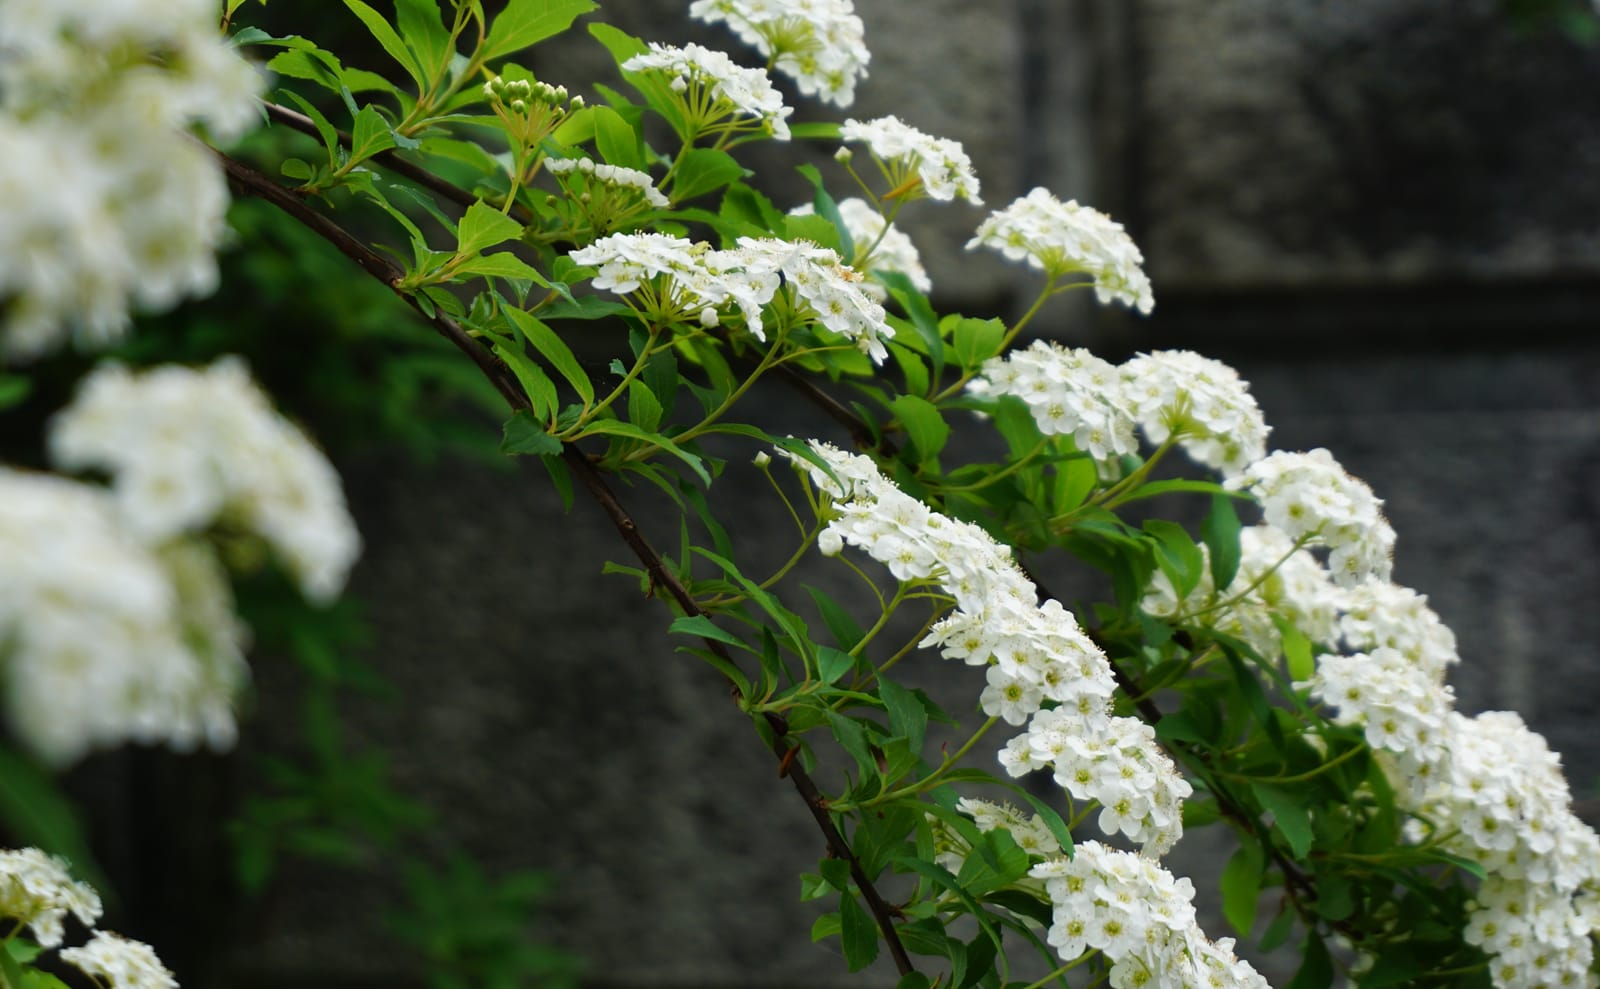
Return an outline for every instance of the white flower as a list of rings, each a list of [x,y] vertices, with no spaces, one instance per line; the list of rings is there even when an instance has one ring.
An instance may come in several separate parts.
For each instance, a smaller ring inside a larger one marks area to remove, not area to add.
[[[1347,474],[1326,449],[1318,449],[1305,453],[1277,452],[1250,465],[1243,475],[1231,479],[1230,486],[1251,491],[1262,504],[1266,520],[1295,539],[1308,539],[1311,545],[1328,546],[1331,551],[1328,564],[1336,582],[1347,587],[1372,579],[1387,581],[1391,570],[1395,533],[1380,511],[1382,503],[1365,483]]]
[[[242,361],[228,357],[203,370],[170,365],[136,374],[117,364],[104,364],[84,380],[75,399],[52,423],[49,440],[53,462],[68,469],[104,469],[113,476],[113,495],[124,523],[150,545],[202,530],[225,519],[259,535],[276,552],[310,598],[324,601],[338,594],[359,551],[359,537],[344,501],[337,473],[303,433],[279,413],[251,379]]]
[[[98,931],[85,946],[61,950],[60,957],[94,978],[107,989],[177,989],[178,984],[172,972],[166,969],[149,945],[106,931]]]
[[[866,121],[847,119],[841,128],[841,139],[847,142],[858,141],[866,144],[894,187],[884,198],[913,195],[919,191],[932,199],[949,200],[959,197],[981,206],[978,181],[966,152],[958,142],[933,137],[907,125],[893,115]]]
[[[83,347],[102,347],[123,335],[133,307],[157,310],[216,287],[214,253],[223,235],[227,191],[219,162],[184,131],[202,124],[215,140],[233,140],[257,122],[261,78],[216,32],[216,11],[212,3],[96,2],[69,0],[46,4],[0,0],[0,147],[0,209],[7,218],[0,231],[0,354],[20,360],[40,356],[73,337]]]
[[[747,43],[756,47],[777,69],[793,77],[804,95],[816,95],[841,107],[852,105],[857,79],[866,77],[870,54],[864,45],[864,30],[860,18],[855,15],[850,0],[695,0],[690,7],[690,15],[709,23],[725,22]]]
[[[674,89],[685,94],[687,104],[696,105],[703,102],[688,92],[691,88],[708,90],[717,102],[706,110],[706,117],[697,123],[708,126],[729,116],[740,115],[755,118],[779,140],[788,140],[790,136],[787,120],[794,110],[784,105],[782,95],[775,89],[765,71],[740,67],[724,53],[691,43],[680,48],[652,42],[648,53],[636,55],[624,62],[621,68],[634,72],[657,71],[673,77]]]
[[[924,293],[931,291],[932,284],[921,261],[920,254],[908,236],[892,224],[886,225],[883,216],[867,202],[859,198],[847,198],[837,202],[840,216],[850,236],[858,256],[855,267],[861,267],[859,259],[860,253],[872,248],[866,264],[866,269],[875,272],[896,272],[904,274],[918,290]],[[885,302],[888,294],[883,286],[873,281],[863,281],[860,286],[863,292],[878,303]],[[790,211],[794,215],[811,215],[814,211],[812,204],[804,204]]]
[[[72,879],[65,861],[35,848],[25,848],[14,850],[0,850],[0,917],[30,926],[39,945],[49,948],[60,945],[63,937],[63,921],[67,913],[72,913],[84,926],[93,925],[101,914],[102,904],[95,890],[86,884]]]
[[[1071,435],[1077,447],[1100,461],[1136,452],[1135,419],[1124,393],[1123,379],[1116,368],[1085,349],[1069,349],[1051,342],[1037,341],[1028,348],[988,360],[984,366],[978,389],[983,394],[1016,396],[1026,402],[1038,428],[1046,435]]]
[[[1148,441],[1159,444],[1174,436],[1192,459],[1232,477],[1264,455],[1268,428],[1246,382],[1230,366],[1188,351],[1159,351],[1134,357],[1120,366],[1126,400]]]
[[[109,493],[57,477],[0,469],[0,558],[9,562],[0,572],[0,639],[9,642],[3,694],[10,727],[40,757],[57,766],[72,762],[92,748],[129,741],[164,742],[183,750],[204,742],[218,748],[231,744],[236,734],[232,705],[247,675],[243,658],[244,630],[234,616],[230,586],[210,549],[199,542],[178,541],[152,552],[124,529]]]
[[[734,285],[748,282],[763,291],[771,285],[772,289],[761,302],[769,301],[780,285],[785,285],[822,326],[852,341],[875,362],[882,362],[888,355],[883,340],[891,336],[883,307],[864,292],[862,275],[843,263],[834,251],[806,241],[793,242],[776,239],[740,237],[736,249],[718,253],[710,263],[728,279],[730,295],[738,299],[753,333],[760,330],[759,312],[750,305],[761,295],[742,295]]]
[[[1098,299],[1103,303],[1119,301],[1147,315],[1154,306],[1150,283],[1142,268],[1143,256],[1121,225],[1096,210],[1073,201],[1061,202],[1044,188],[1035,188],[1026,196],[986,218],[967,245],[968,250],[981,246],[1000,251],[1008,260],[1024,260],[1053,278],[1079,272],[1092,277]]]

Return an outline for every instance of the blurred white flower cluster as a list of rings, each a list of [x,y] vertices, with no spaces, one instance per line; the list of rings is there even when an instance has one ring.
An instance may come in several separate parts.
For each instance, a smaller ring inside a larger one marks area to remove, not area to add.
[[[987,247],[998,251],[1009,260],[1024,260],[1053,279],[1077,273],[1091,276],[1097,297],[1103,303],[1118,301],[1147,315],[1154,307],[1151,285],[1142,268],[1143,255],[1121,225],[1100,212],[1072,201],[1062,202],[1044,188],[1036,188],[1007,207],[990,215],[980,226],[966,248]]]
[[[663,321],[697,321],[706,328],[717,325],[737,308],[747,330],[759,340],[766,340],[763,307],[785,292],[786,309],[795,322],[814,322],[850,340],[877,362],[888,356],[883,340],[890,336],[883,308],[863,291],[864,277],[841,262],[836,252],[809,242],[792,242],[767,238],[740,238],[735,248],[722,251],[666,233],[613,234],[569,254],[573,261],[598,268],[593,286],[634,298],[640,309]]]
[[[249,674],[244,657],[247,632],[236,616],[227,573],[205,533],[215,528],[260,539],[277,554],[308,596],[322,602],[339,592],[360,547],[334,470],[302,434],[274,411],[237,360],[225,360],[204,371],[168,366],[138,375],[112,364],[95,371],[53,425],[49,446],[58,467],[101,470],[111,477],[110,489],[53,476],[0,468],[0,634],[6,715],[17,736],[52,765],[68,764],[95,748],[127,742],[164,742],[180,749],[230,746],[236,735],[233,705]]]
[[[1365,483],[1347,473],[1325,448],[1302,453],[1278,451],[1249,465],[1243,476],[1232,479],[1231,485],[1252,492],[1262,505],[1266,520],[1295,539],[1330,548],[1329,567],[1336,581],[1348,588],[1369,579],[1388,580],[1396,535],[1381,511],[1382,503]]]
[[[851,197],[836,202],[839,215],[852,241],[856,254],[851,266],[864,270],[902,273],[907,277],[915,288],[924,293],[931,291],[932,284],[921,261],[920,253],[907,235],[885,219],[873,206],[863,199]],[[862,290],[877,302],[882,303],[888,298],[887,290],[874,280],[861,283]],[[804,204],[790,211],[791,215],[810,215],[815,212],[812,204]]]
[[[841,127],[840,136],[844,142],[864,142],[892,188],[881,198],[908,201],[922,196],[945,201],[961,198],[981,206],[980,185],[968,156],[959,142],[930,136],[891,115],[866,121],[847,119]],[[844,160],[848,160],[849,148],[841,148]]]
[[[255,124],[261,77],[217,33],[219,10],[214,0],[133,0],[110,4],[85,0],[0,0],[0,186],[0,342],[0,356],[23,360],[51,351],[72,337],[85,346],[103,346],[123,335],[131,309],[164,310],[188,295],[210,292],[218,279],[213,253],[223,237],[227,192],[222,170],[212,154],[187,132],[199,125],[212,140],[232,141]]]
[[[830,499],[830,520],[818,539],[823,553],[835,553],[849,543],[888,567],[897,580],[935,583],[956,601],[955,611],[932,627],[921,646],[938,646],[943,656],[986,668],[988,683],[979,700],[985,714],[1027,729],[1007,744],[1000,762],[1013,777],[1046,768],[1073,797],[1100,803],[1100,828],[1142,844],[1147,854],[1163,854],[1182,836],[1181,803],[1193,790],[1155,741],[1152,728],[1137,719],[1114,716],[1110,703],[1116,685],[1106,656],[1058,602],[1037,603],[1037,590],[1011,559],[1010,551],[977,526],[936,513],[882,476],[870,459],[812,441],[811,448],[838,480],[812,464],[805,464],[815,487]]]
[[[729,118],[752,118],[758,127],[767,129],[776,140],[789,140],[790,134],[787,119],[792,113],[764,70],[741,67],[725,53],[691,43],[680,47],[651,42],[648,52],[631,57],[621,65],[626,72],[659,72],[670,79],[669,86],[683,96],[690,118],[687,122],[696,133],[748,129],[750,121]]]
[[[814,96],[843,108],[853,104],[856,81],[866,76],[870,54],[864,43],[864,27],[850,0],[696,0],[690,6],[690,16],[709,23],[726,22],[745,43],[755,46],[771,65],[793,78],[803,95]]]
[[[1187,351],[1162,351],[1136,356],[1118,367],[1083,349],[1071,349],[1039,340],[1028,348],[990,359],[968,389],[978,394],[1013,395],[1027,403],[1039,430],[1047,435],[1071,434],[1077,447],[1100,461],[1136,451],[1135,427],[1152,443],[1161,444],[1172,438],[1196,461],[1232,476],[1264,456],[1268,428],[1247,385],[1230,366]]]
[[[72,878],[65,862],[33,847],[13,850],[0,850],[0,917],[30,928],[40,947],[59,950],[59,958],[94,978],[97,985],[110,989],[176,989],[177,982],[148,945],[108,931],[96,930],[85,945],[61,949],[64,938],[63,922],[69,911],[84,927],[93,928],[102,913],[101,899],[93,888]]]

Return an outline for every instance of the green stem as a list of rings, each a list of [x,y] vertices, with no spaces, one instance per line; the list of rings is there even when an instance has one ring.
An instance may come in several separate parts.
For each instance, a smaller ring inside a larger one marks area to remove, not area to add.
[[[1280,568],[1297,552],[1315,537],[1316,533],[1309,533],[1296,540],[1288,551],[1239,593],[1233,596],[1198,609],[1190,613],[1181,614],[1167,620],[1167,623],[1175,626],[1188,622],[1204,614],[1228,608],[1243,601]]]
[[[863,809],[922,793],[933,786],[952,768],[961,761],[972,748],[999,720],[996,715],[988,718],[964,744],[953,754],[943,759],[939,767],[920,780],[857,804],[842,802],[831,804],[832,810],[843,811],[859,808]]]
[[[1007,477],[1028,465],[1031,460],[1043,451],[1050,442],[1048,437],[1043,439],[1022,457],[1014,461],[999,471],[984,476],[982,480],[963,485],[945,486],[936,489],[942,494],[979,490]]]
[[[1063,978],[1069,972],[1100,954],[1098,949],[1091,949],[1077,959],[1057,969],[1039,980],[1022,987],[1022,989],[1040,989],[1052,981]]]
[[[1036,298],[1031,306],[1015,325],[1008,329],[997,348],[997,353],[1005,350],[1021,331],[1038,313],[1047,299],[1056,293],[1056,278],[1052,278]],[[937,403],[958,393],[976,373],[977,368],[964,372],[956,381],[933,397],[932,402]]]

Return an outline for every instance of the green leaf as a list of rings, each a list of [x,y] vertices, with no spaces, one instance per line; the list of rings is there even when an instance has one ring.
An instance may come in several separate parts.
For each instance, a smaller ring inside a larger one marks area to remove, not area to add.
[[[856,250],[851,235],[839,211],[837,204],[826,190],[821,176],[814,165],[804,164],[795,169],[813,186],[813,197],[812,204],[816,215],[820,216],[834,227],[839,248],[839,253],[845,264],[853,266]]]
[[[336,163],[339,153],[339,139],[337,130],[319,109],[296,93],[286,90],[285,95],[299,106],[304,113],[311,119],[323,142],[331,163]]]
[[[854,895],[847,892],[842,894],[840,903],[841,941],[848,968],[851,972],[859,971],[871,963],[877,956],[879,949],[876,925]]]
[[[596,146],[607,163],[642,171],[647,171],[639,134],[619,113],[609,107],[599,106],[592,108]]]
[[[1211,508],[1201,525],[1202,538],[1209,551],[1209,564],[1215,587],[1219,593],[1226,591],[1236,575],[1240,562],[1240,537],[1241,525],[1230,498],[1219,494],[1212,494]]]
[[[395,0],[397,25],[402,39],[412,51],[425,78],[431,81],[440,78],[444,73],[453,55],[449,33],[443,27],[437,0]]]
[[[32,388],[31,378],[16,374],[0,373],[0,410],[13,407],[23,402],[31,392]]]
[[[1300,953],[1303,960],[1302,965],[1285,989],[1328,989],[1333,983],[1334,972],[1331,960],[1325,944],[1320,936],[1314,930],[1309,932]]]
[[[680,617],[673,621],[668,630],[669,634],[686,634],[731,645],[746,651],[753,651],[750,646],[731,633],[716,625],[709,617],[702,615]]]
[[[1065,514],[1081,506],[1099,482],[1098,474],[1094,461],[1087,457],[1077,457],[1056,465],[1055,486],[1053,507],[1056,514]]]
[[[1001,946],[1001,936],[991,917],[949,871],[933,862],[911,857],[900,857],[895,860],[896,864],[918,874],[956,896],[973,916],[983,931],[996,946]]]
[[[878,680],[879,694],[885,705],[889,718],[891,735],[905,738],[910,749],[915,753],[921,750],[927,727],[927,713],[913,692],[898,683],[880,676]]]
[[[535,418],[529,410],[519,409],[504,424],[500,453],[507,455],[517,455],[526,454],[546,456],[556,456],[562,452],[562,443],[557,437],[546,431],[545,424]]]
[[[944,362],[944,345],[937,318],[928,300],[911,282],[908,276],[901,272],[880,271],[875,274],[903,309],[924,343],[933,366],[933,377],[936,382],[942,374]]]
[[[1018,786],[1014,789],[1034,810],[1044,822],[1051,834],[1056,840],[1064,855],[1070,855],[1074,846],[1074,841],[1066,822],[1055,809],[1023,787]],[[1189,806],[1187,801],[1184,806]]]
[[[420,89],[426,87],[428,82],[410,50],[382,14],[360,0],[343,0],[344,4],[361,20],[368,30],[390,56],[398,62]]]
[[[747,224],[768,233],[774,233],[784,228],[784,214],[776,208],[766,196],[742,183],[737,182],[727,187],[718,213],[725,219],[736,223]]]
[[[959,316],[949,316],[940,322],[941,331],[949,330],[952,334],[952,346],[963,370],[975,370],[985,361],[999,353],[1000,347],[1006,331],[1005,322],[994,318],[983,320]]]
[[[1275,825],[1288,841],[1294,857],[1298,860],[1303,860],[1312,845],[1313,839],[1309,810],[1295,792],[1265,784],[1253,783],[1250,788],[1265,809],[1273,814]]]
[[[877,765],[867,741],[865,730],[860,722],[852,718],[828,710],[824,712],[831,732],[840,745],[856,762],[862,780],[878,777]]]
[[[505,307],[504,312],[520,336],[528,342],[573,388],[587,406],[594,402],[595,395],[592,383],[574,354],[557,333],[539,319],[520,309],[513,307]]]
[[[1288,673],[1291,680],[1297,682],[1307,681],[1314,675],[1315,665],[1311,641],[1289,621],[1275,613],[1272,618],[1281,635],[1282,646],[1287,663]]]
[[[458,227],[458,253],[462,255],[474,255],[486,248],[520,237],[524,226],[486,203],[479,200],[468,208]]]
[[[546,284],[546,280],[537,270],[507,250],[488,255],[482,255],[457,266],[455,270],[458,275],[475,275],[485,277],[497,277]]]
[[[491,61],[530,46],[566,30],[578,16],[596,9],[597,5],[589,0],[511,0],[493,22],[485,42],[482,60]]]
[[[1029,856],[1016,843],[1008,831],[999,828],[984,833],[963,864],[956,881],[965,889],[976,896],[1012,883],[1028,872]]]
[[[633,439],[655,447],[681,460],[690,467],[708,488],[713,481],[700,457],[681,448],[664,435],[647,432],[629,422],[613,419],[598,419],[589,423],[584,435],[604,434]]]
[[[809,585],[803,586],[816,605],[825,625],[841,648],[846,650],[853,649],[865,634],[859,624],[833,600],[817,588]]]
[[[950,434],[950,427],[945,422],[937,407],[925,399],[914,395],[902,395],[892,401],[889,406],[904,427],[920,462],[926,463],[936,457],[943,448]]]
[[[729,185],[748,173],[729,153],[711,148],[693,148],[681,158],[669,195],[674,203],[684,202]]]
[[[832,647],[820,645],[816,647],[818,675],[824,684],[833,684],[854,667],[856,659],[848,653]]]
[[[1247,939],[1254,924],[1264,875],[1264,854],[1261,845],[1251,837],[1245,837],[1225,866],[1220,880],[1224,916],[1240,937]]]
[[[825,938],[839,935],[841,931],[841,923],[839,914],[835,911],[819,916],[813,924],[811,931],[811,938],[814,943],[819,942]]]
[[[896,985],[894,989],[932,989],[933,983],[927,975],[914,971],[902,976]]]
[[[648,46],[641,40],[609,24],[597,22],[588,25],[588,32],[605,46],[619,67],[624,62],[636,55],[648,52]]]
[[[1144,522],[1143,530],[1155,538],[1158,564],[1175,586],[1180,601],[1195,589],[1202,574],[1204,566],[1202,555],[1192,539],[1180,524],[1164,520],[1155,519]]]
[[[388,124],[373,105],[363,106],[355,118],[349,155],[355,160],[365,160],[380,152],[395,147],[395,141]]]

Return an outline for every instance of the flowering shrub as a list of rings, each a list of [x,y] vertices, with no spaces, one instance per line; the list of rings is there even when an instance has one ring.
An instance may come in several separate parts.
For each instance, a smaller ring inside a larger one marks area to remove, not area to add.
[[[1018,321],[936,313],[915,245],[894,223],[902,209],[981,206],[979,179],[962,147],[896,119],[801,122],[767,72],[787,73],[802,92],[847,107],[869,61],[860,24],[846,1],[697,0],[688,10],[754,46],[766,68],[700,45],[666,46],[589,22],[618,69],[607,83],[533,78],[518,54],[573,29],[589,0],[512,0],[492,19],[478,0],[399,0],[394,22],[360,0],[344,1],[408,81],[351,66],[310,39],[239,28],[230,50],[209,30],[210,4],[121,5],[111,17],[66,0],[50,8],[0,1],[0,119],[43,195],[27,201],[4,170],[0,193],[21,218],[0,233],[0,339],[16,361],[75,343],[91,350],[123,332],[130,307],[159,308],[210,285],[223,178],[303,224],[408,303],[488,379],[509,406],[502,451],[540,458],[566,497],[582,488],[614,521],[642,585],[674,608],[668,627],[721,676],[817,823],[828,849],[802,894],[826,904],[812,935],[837,939],[852,972],[887,952],[903,986],[1265,985],[1229,937],[1197,927],[1192,884],[1161,864],[1188,827],[1226,826],[1238,844],[1223,873],[1221,897],[1234,934],[1265,950],[1298,937],[1303,960],[1295,987],[1434,981],[1496,986],[1595,985],[1594,936],[1600,925],[1600,841],[1574,817],[1558,759],[1513,714],[1458,715],[1446,678],[1456,643],[1420,594],[1389,582],[1396,538],[1374,493],[1325,451],[1268,452],[1264,414],[1232,368],[1188,351],[1152,351],[1115,366],[1084,350],[1019,339],[1053,296],[1077,289],[1148,314],[1155,298],[1133,239],[1105,214],[1038,189],[982,219],[968,245],[1036,268],[1044,285]],[[124,740],[229,745],[247,638],[230,596],[229,571],[272,556],[312,601],[337,595],[360,545],[331,467],[232,362],[204,368],[96,369],[49,428],[54,467],[83,477],[0,471],[0,640],[11,731],[54,765]],[[797,525],[790,562],[761,580],[751,575],[702,494],[723,474],[728,445],[744,444]],[[0,860],[0,913],[54,947],[64,909],[90,923],[92,895],[37,852]],[[818,141],[836,148],[832,178],[809,166],[810,203],[774,204],[734,152],[767,141]],[[236,137],[261,86],[247,55],[277,75],[263,112],[274,126],[306,134],[313,152],[260,167],[198,143]],[[105,933],[60,956],[111,986],[171,984],[149,950]],[[925,649],[975,668],[971,708],[949,712],[891,675]],[[679,553],[661,554],[615,495],[608,476],[644,479],[685,513]],[[774,436],[754,395],[782,377],[840,424],[833,437]],[[1107,578],[1110,597],[1074,614],[1039,581],[1029,564],[1059,555]],[[626,327],[628,344],[602,376],[577,359],[569,340],[600,319]],[[795,585],[794,566],[814,549],[862,580],[850,601]],[[1204,502],[1197,529],[1128,510],[1160,494]],[[997,463],[955,463],[954,432],[993,432],[1009,452]],[[388,220],[397,238],[372,244],[340,224],[365,213]],[[125,129],[104,130],[108,105],[156,137],[124,156]],[[94,54],[95,75],[56,73],[64,49]],[[931,722],[967,732],[955,751],[931,749]],[[1194,466],[1180,479],[1154,473],[1177,448]],[[1019,979],[1013,957],[1031,951],[1049,974]],[[1280,889],[1273,918],[1256,923],[1261,892]],[[1048,771],[1050,799],[1012,780]],[[3,953],[13,986],[30,958]],[[79,698],[68,719],[48,699]]]

